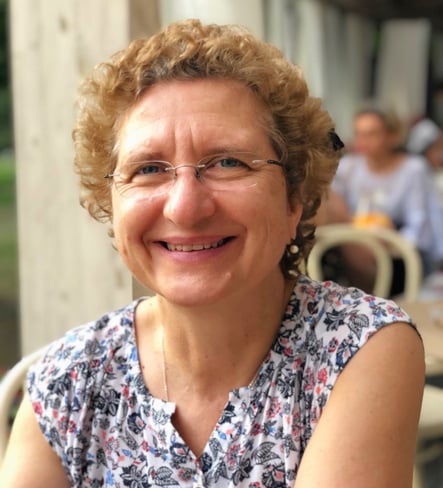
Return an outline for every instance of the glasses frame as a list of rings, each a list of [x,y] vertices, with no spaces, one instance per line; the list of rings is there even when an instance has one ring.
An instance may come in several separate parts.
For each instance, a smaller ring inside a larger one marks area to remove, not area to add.
[[[186,167],[190,167],[194,168],[196,178],[200,179],[201,175],[201,170],[205,169],[215,157],[220,156],[225,156],[222,152],[221,154],[215,154],[202,159],[209,159],[208,163],[203,163],[191,164],[187,163],[181,164],[175,166],[168,161],[162,160],[151,160],[141,161],[142,162],[148,163],[152,162],[163,163],[170,165],[164,169],[169,172],[172,171],[174,174],[174,180],[177,176],[176,171],[180,168]],[[285,168],[284,163],[273,159],[253,159],[251,162],[255,164],[258,163],[263,163],[280,166],[280,167]],[[117,177],[121,176],[121,173],[116,172],[110,173],[104,175],[105,179],[113,179]],[[243,153],[239,152],[233,154],[251,154],[249,153]],[[227,156],[231,156],[228,152],[226,155]],[[138,164],[135,161],[134,164]]]

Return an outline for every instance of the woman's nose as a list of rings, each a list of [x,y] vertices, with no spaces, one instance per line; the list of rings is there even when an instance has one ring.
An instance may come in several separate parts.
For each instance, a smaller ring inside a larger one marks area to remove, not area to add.
[[[215,203],[212,192],[206,187],[203,180],[199,178],[195,168],[183,165],[175,171],[175,176],[170,189],[167,194],[163,212],[165,217],[177,225],[184,227],[192,227],[213,215],[215,211]]]

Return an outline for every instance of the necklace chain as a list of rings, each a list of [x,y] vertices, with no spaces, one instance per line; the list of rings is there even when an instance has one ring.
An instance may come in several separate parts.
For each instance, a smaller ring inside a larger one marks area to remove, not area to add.
[[[161,347],[162,365],[163,387],[165,399],[168,403],[169,401],[169,395],[167,377],[167,369],[165,357],[165,352],[164,339],[165,335],[164,332],[164,328],[162,325],[161,329],[162,333],[161,334]]]

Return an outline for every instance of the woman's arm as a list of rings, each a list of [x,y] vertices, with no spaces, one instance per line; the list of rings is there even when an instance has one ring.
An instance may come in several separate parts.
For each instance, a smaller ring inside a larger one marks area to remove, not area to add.
[[[6,454],[0,469],[1,488],[69,488],[70,484],[59,459],[48,444],[40,430],[29,397],[25,395],[15,420]]]
[[[398,323],[386,327],[377,332],[349,363],[339,377],[312,438],[303,457],[294,488],[345,488],[349,487],[370,488],[411,488],[417,429],[424,384],[424,356],[422,344],[416,332],[408,324]]]

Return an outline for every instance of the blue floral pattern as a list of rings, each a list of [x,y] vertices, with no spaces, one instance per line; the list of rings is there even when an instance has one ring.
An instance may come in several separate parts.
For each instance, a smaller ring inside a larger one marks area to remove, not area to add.
[[[96,321],[71,331],[63,338],[50,346],[44,358],[29,373],[29,393],[42,432],[61,460],[73,487],[92,488],[105,486],[118,488],[183,487],[226,487],[273,488],[293,486],[302,455],[313,433],[339,374],[353,356],[377,330],[388,324],[399,321],[411,323],[409,317],[393,302],[373,297],[353,288],[344,288],[332,282],[319,283],[302,276],[298,281],[290,300],[276,340],[260,367],[253,385],[232,391],[222,414],[210,437],[202,455],[196,458],[170,422],[176,405],[153,397],[145,386],[139,364],[133,326],[134,312],[139,300]]]

